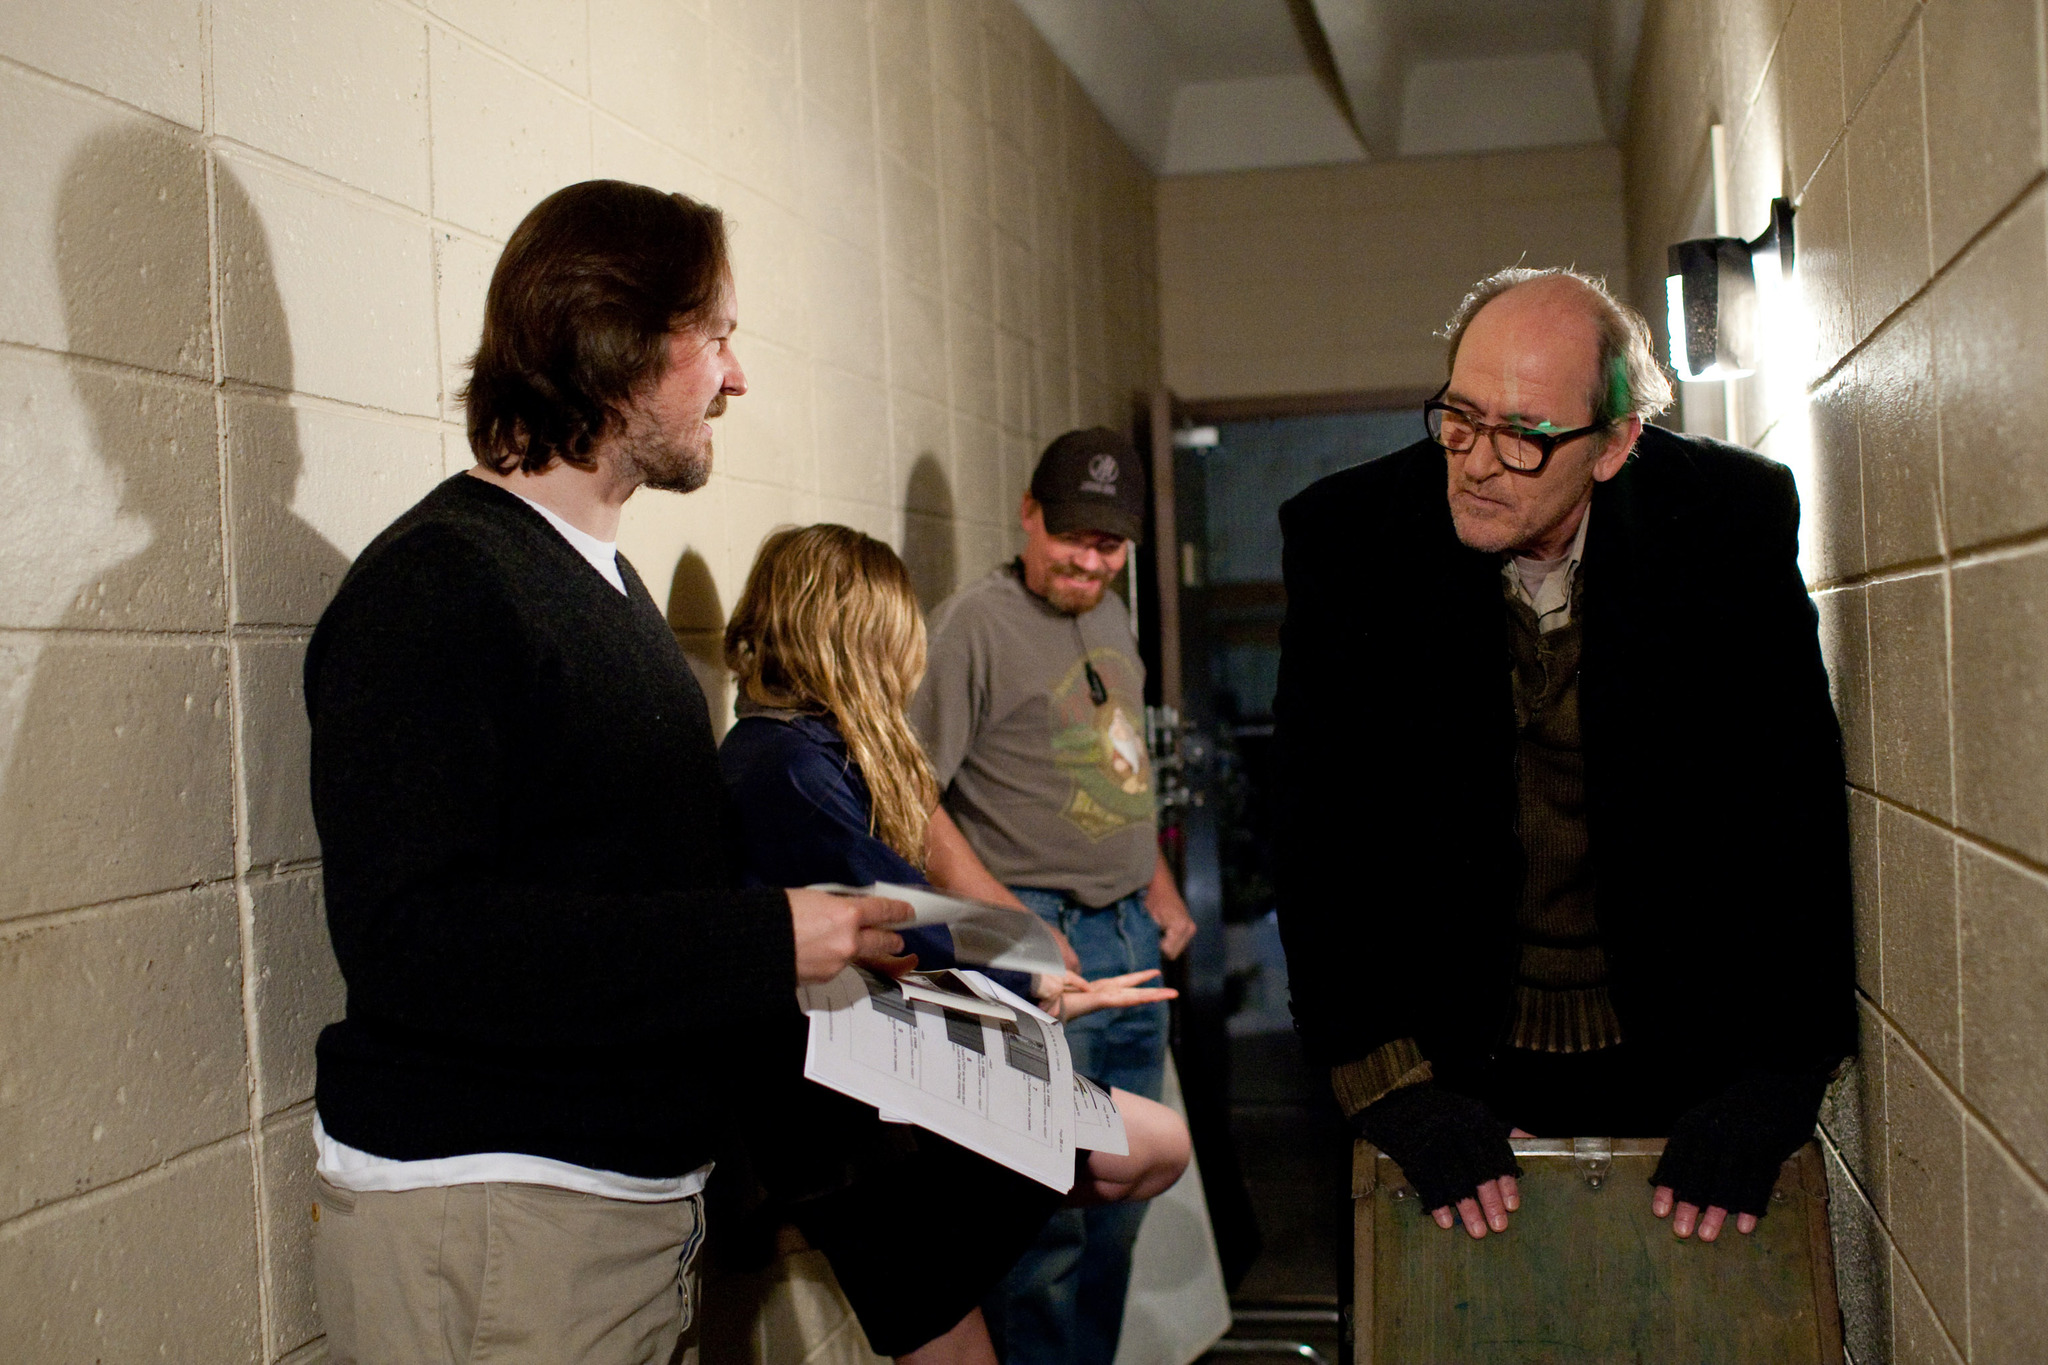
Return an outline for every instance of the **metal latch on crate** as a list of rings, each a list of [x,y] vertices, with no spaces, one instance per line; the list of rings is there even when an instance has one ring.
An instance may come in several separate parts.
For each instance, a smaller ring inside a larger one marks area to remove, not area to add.
[[[1611,1171],[1613,1156],[1613,1139],[1605,1137],[1575,1137],[1572,1141],[1572,1157],[1574,1166],[1585,1180],[1589,1188],[1596,1191],[1600,1190]]]

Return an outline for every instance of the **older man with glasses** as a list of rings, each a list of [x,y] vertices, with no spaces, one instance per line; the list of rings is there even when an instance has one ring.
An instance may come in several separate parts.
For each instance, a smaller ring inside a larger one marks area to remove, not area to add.
[[[1672,397],[1641,317],[1575,271],[1513,269],[1479,282],[1448,325],[1449,381],[1423,411],[1428,440],[1321,480],[1282,508],[1288,607],[1276,708],[1283,798],[1281,915],[1298,1030],[1357,1132],[1394,1157],[1442,1228],[1503,1232],[1520,1203],[1509,1133],[1668,1137],[1650,1199],[1678,1236],[1714,1241],[1731,1215],[1745,1234],[1765,1212],[1779,1165],[1810,1136],[1827,1078],[1855,1046],[1844,765],[1811,605],[1796,565],[1798,498],[1790,471],[1749,451],[1645,425]]]

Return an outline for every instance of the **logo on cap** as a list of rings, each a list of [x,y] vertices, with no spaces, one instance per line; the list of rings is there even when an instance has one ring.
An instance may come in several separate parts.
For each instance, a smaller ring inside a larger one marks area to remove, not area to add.
[[[1090,459],[1088,466],[1089,479],[1078,486],[1080,491],[1114,497],[1117,493],[1116,483],[1119,472],[1118,461],[1114,455],[1105,452],[1097,454]]]

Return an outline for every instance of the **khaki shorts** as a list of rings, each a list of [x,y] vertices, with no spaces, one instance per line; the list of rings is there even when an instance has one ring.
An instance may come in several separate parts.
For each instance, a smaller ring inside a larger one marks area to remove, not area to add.
[[[398,1192],[349,1192],[318,1179],[314,1250],[316,1289],[332,1365],[566,1365],[694,1365],[694,1258],[704,1236],[702,1196],[652,1203],[622,1201],[537,1185],[492,1183]]]

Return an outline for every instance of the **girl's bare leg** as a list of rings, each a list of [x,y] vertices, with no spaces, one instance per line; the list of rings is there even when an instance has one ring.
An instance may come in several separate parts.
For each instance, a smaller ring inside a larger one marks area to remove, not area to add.
[[[1178,1180],[1190,1161],[1190,1139],[1185,1122],[1169,1107],[1118,1088],[1110,1092],[1123,1121],[1130,1150],[1128,1156],[1090,1151],[1067,1203],[1074,1205],[1091,1205],[1152,1198],[1164,1193]]]
[[[987,1330],[981,1309],[977,1306],[945,1334],[908,1353],[895,1357],[900,1365],[1000,1365]]]

